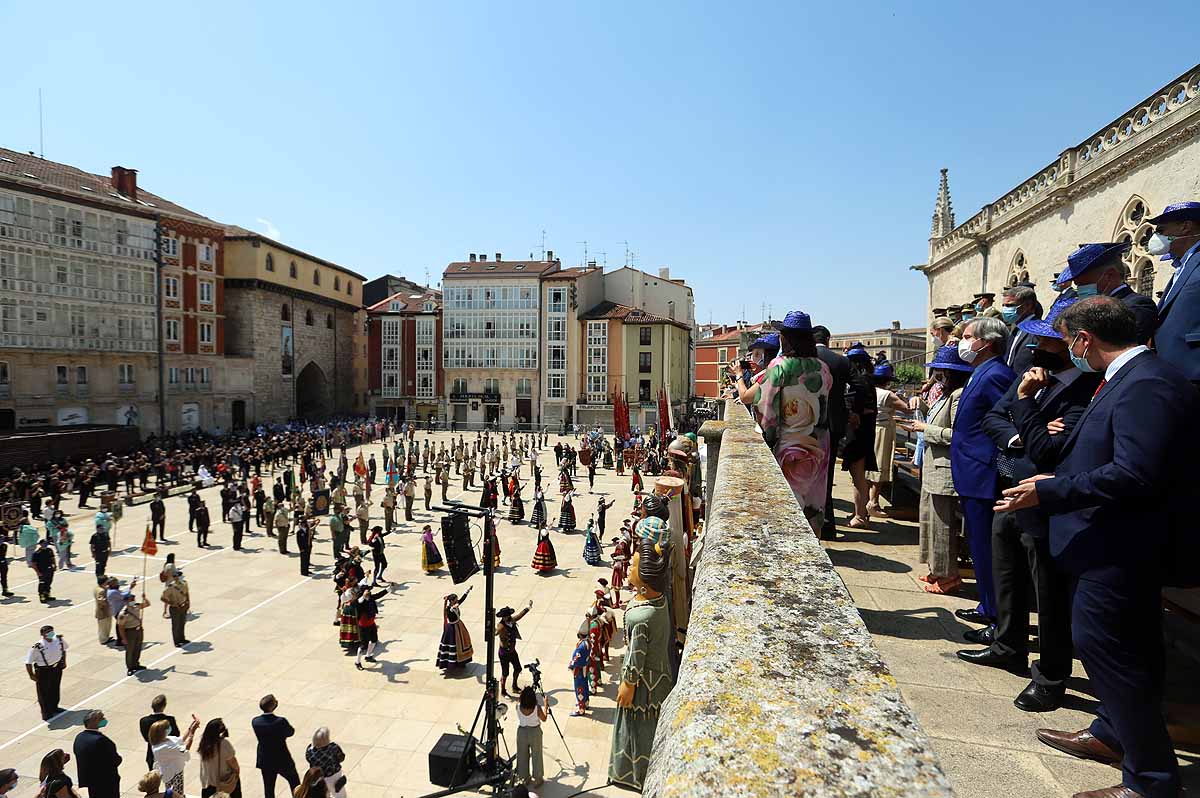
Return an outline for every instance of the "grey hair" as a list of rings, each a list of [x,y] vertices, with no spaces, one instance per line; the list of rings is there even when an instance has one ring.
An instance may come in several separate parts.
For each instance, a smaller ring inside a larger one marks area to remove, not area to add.
[[[1036,293],[1034,289],[1027,286],[1018,285],[1005,289],[1003,296],[1012,298],[1020,304],[1032,302],[1036,302]]]
[[[317,727],[313,735],[312,742],[313,748],[322,748],[326,746],[330,743],[330,731],[327,726]]]
[[[1005,351],[1009,333],[1008,326],[1000,319],[992,317],[974,318],[964,326],[964,332],[970,330],[973,337],[983,340],[988,344],[995,355],[1000,355]]]

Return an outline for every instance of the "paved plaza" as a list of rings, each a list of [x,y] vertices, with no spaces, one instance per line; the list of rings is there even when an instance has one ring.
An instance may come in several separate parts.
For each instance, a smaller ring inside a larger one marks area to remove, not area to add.
[[[39,604],[32,572],[17,558],[10,576],[17,597],[0,601],[0,765],[17,767],[22,779],[15,796],[35,795],[40,757],[58,746],[69,752],[87,709],[103,709],[109,721],[105,729],[124,758],[121,770],[122,795],[136,795],[136,780],[145,773],[145,747],[137,726],[155,694],[164,693],[181,726],[193,712],[202,722],[223,717],[241,765],[244,796],[262,795],[251,722],[263,694],[274,693],[296,733],[289,747],[302,772],[304,750],[317,726],[328,726],[347,756],[348,793],[356,798],[423,794],[438,789],[428,782],[428,753],[442,734],[470,724],[479,705],[486,652],[482,621],[484,593],[482,572],[469,581],[475,587],[463,609],[476,654],[468,670],[447,679],[434,665],[442,627],[442,598],[467,586],[454,586],[447,570],[428,576],[420,568],[420,528],[430,522],[439,530],[437,514],[424,511],[419,488],[413,521],[388,538],[390,594],[381,601],[379,662],[360,673],[338,644],[328,528],[323,524],[314,552],[314,575],[301,578],[297,554],[280,555],[273,540],[254,527],[241,552],[232,551],[230,525],[220,522],[217,486],[203,491],[214,518],[209,549],[196,548],[182,495],[167,500],[167,543],[148,562],[144,671],[127,677],[121,650],[98,645],[93,611],[94,571],[87,544],[95,510],[78,511],[64,499],[75,536],[75,570],[56,575],[52,606]],[[591,568],[582,561],[583,529],[600,496],[617,499],[607,523],[610,538],[633,507],[628,477],[600,468],[594,492],[589,494],[585,469],[580,466],[575,504],[580,532],[552,535],[560,568],[546,577],[530,568],[537,536],[531,526],[498,522],[502,561],[496,577],[496,606],[535,604],[520,624],[522,662],[541,660],[545,686],[574,763],[551,721],[544,724],[546,780],[542,796],[562,796],[606,782],[616,675],[624,652],[623,635],[616,636],[602,694],[593,697],[590,717],[569,717],[574,704],[568,661],[598,578],[611,576],[609,562]],[[24,657],[43,623],[52,623],[70,647],[61,703],[69,712],[41,723],[32,683],[24,672]],[[161,618],[159,569],[172,551],[190,584],[192,607],[186,648],[172,646],[168,621]],[[118,526],[109,572],[126,582],[144,572],[140,547],[149,515],[148,504],[128,509]],[[540,455],[550,523],[558,519],[558,477],[551,435]],[[449,497],[477,505],[480,488],[461,492],[461,477],[452,476]],[[200,795],[198,758],[194,752],[186,771],[188,796]],[[532,511],[533,480],[527,464],[521,473],[527,520]],[[382,523],[382,484],[373,490],[372,523]],[[508,747],[515,752],[516,720],[512,712],[503,724]],[[381,443],[362,448],[380,461]],[[450,432],[431,436],[449,442]]]
[[[1052,713],[1025,713],[1011,703],[1030,680],[999,669],[969,664],[956,658],[956,650],[980,648],[964,642],[961,634],[976,627],[958,620],[953,610],[976,606],[970,589],[955,597],[924,593],[917,578],[929,570],[918,562],[917,522],[876,518],[869,532],[839,526],[839,540],[825,544],[828,554],[847,585],[875,643],[926,733],[931,737],[941,765],[961,798],[1059,798],[1081,791],[1107,787],[1120,781],[1119,772],[1104,765],[1083,761],[1050,749],[1035,738],[1035,730],[1044,727],[1074,731],[1090,725],[1096,705],[1081,664],[1076,660],[1064,707]],[[1200,790],[1200,757],[1182,750],[1178,752],[1185,785]],[[849,479],[839,471],[835,493],[839,523],[851,513]],[[1171,661],[1167,678],[1174,683],[1195,679],[1188,661]]]

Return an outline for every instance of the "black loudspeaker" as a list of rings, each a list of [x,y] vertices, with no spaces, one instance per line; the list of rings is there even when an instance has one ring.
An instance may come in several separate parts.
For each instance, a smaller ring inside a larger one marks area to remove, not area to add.
[[[472,739],[465,735],[443,734],[429,754],[429,779],[431,783],[448,788],[459,786],[466,781],[474,769],[473,752],[468,752],[464,760],[464,752],[472,747]]]
[[[470,537],[469,517],[461,513],[447,513],[441,519],[444,552],[455,585],[466,581],[480,569]]]

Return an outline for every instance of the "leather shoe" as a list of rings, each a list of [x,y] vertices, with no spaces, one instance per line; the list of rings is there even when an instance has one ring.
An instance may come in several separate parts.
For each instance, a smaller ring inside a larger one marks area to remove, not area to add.
[[[1094,736],[1086,729],[1076,732],[1065,732],[1049,729],[1038,729],[1035,734],[1041,742],[1055,749],[1079,758],[1096,761],[1116,767],[1120,767],[1123,759],[1123,752],[1112,748]]]
[[[1095,790],[1081,792],[1074,794],[1073,798],[1146,798],[1142,794],[1124,785],[1117,785],[1117,786]]]
[[[955,616],[964,621],[981,625],[989,625],[993,622],[976,609],[959,609],[954,612]]]
[[[1020,674],[1027,670],[1027,662],[1023,659],[999,655],[993,652],[991,648],[976,650],[961,650],[957,651],[958,658],[969,663],[999,668]]]
[[[1042,685],[1032,681],[1014,700],[1014,705],[1021,710],[1028,712],[1046,712],[1058,709],[1061,705],[1065,690],[1061,687],[1055,688]]]
[[[963,638],[967,642],[978,645],[990,646],[995,641],[995,631],[993,626],[987,626],[976,629],[969,630],[963,634]]]

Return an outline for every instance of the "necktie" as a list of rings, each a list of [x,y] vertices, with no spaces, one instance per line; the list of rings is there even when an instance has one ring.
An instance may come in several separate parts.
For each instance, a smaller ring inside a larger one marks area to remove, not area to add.
[[[1107,382],[1106,378],[1101,380],[1095,391],[1093,395],[1093,400],[1099,394],[1106,384]]]

